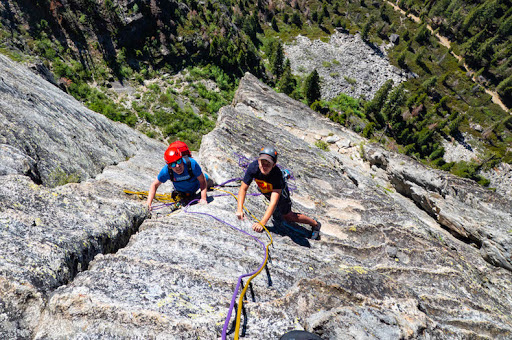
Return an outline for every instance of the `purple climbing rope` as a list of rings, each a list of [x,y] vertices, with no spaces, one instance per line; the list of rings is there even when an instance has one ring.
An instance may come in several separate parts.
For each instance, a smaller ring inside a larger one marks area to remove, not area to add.
[[[244,178],[238,177],[240,178],[233,178],[226,181],[220,184],[215,185],[214,187],[221,187],[229,183],[237,181],[240,181]]]
[[[264,258],[260,266],[254,271],[249,273],[243,274],[238,277],[237,284],[233,293],[230,305],[222,331],[222,340],[226,340],[226,334],[240,287],[243,278],[254,275],[263,269],[266,263],[267,257],[267,253],[265,245],[260,239],[211,214],[195,211],[188,211],[189,206],[194,203],[200,200],[194,199],[187,204],[183,209],[185,213],[202,215],[210,217],[235,229],[251,237],[261,245],[264,252]],[[292,171],[278,164],[276,164],[285,177],[290,193],[296,190],[296,185],[294,184],[295,178]],[[252,160],[242,155],[235,152],[234,154],[238,159],[238,164],[242,169],[247,169],[248,165],[256,159]],[[216,187],[220,187],[232,182],[242,180],[242,178],[233,178],[215,186]],[[157,209],[167,206],[172,206],[177,204],[175,203],[167,203],[154,208]],[[231,194],[220,194],[218,195],[213,195],[212,197],[228,196]],[[262,195],[260,193],[248,194],[254,196]]]
[[[200,200],[194,199],[186,205],[183,209],[184,213],[194,214],[198,214],[207,216],[227,225],[234,229],[239,231],[251,237],[257,241],[262,246],[264,253],[264,258],[260,266],[255,271],[248,273],[240,275],[238,278],[237,284],[235,288],[227,315],[223,328],[222,335],[222,340],[225,340],[228,326],[232,315],[232,313],[241,284],[242,279],[245,277],[254,275],[260,271],[265,266],[267,254],[265,244],[258,238],[241,229],[240,229],[225,221],[211,214],[201,212],[193,211],[188,211],[189,206],[194,203]],[[230,195],[229,194],[222,195],[214,196],[216,197]]]

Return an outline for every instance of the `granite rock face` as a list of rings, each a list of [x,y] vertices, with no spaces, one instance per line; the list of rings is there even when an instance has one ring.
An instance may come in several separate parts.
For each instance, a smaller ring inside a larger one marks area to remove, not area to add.
[[[104,167],[124,161],[142,150],[151,151],[155,149],[157,143],[137,133],[124,124],[116,123],[83,107],[73,97],[66,95],[59,89],[41,78],[36,76],[26,68],[10,62],[7,57],[0,55],[0,123],[2,127],[0,131],[0,156],[3,160],[6,154],[11,154],[8,161],[0,165],[0,174],[15,173],[26,175],[47,185],[54,186],[59,176],[72,175],[84,181],[101,173]]]
[[[275,145],[280,152],[279,163],[294,173],[293,209],[322,220],[321,241],[309,240],[309,227],[284,223],[277,217],[267,224],[274,243],[270,248],[271,264],[251,282],[243,306],[241,333],[246,339],[274,339],[293,329],[304,329],[326,339],[507,339],[512,337],[512,304],[510,260],[510,201],[448,174],[432,171],[405,157],[386,152],[287,97],[276,93],[248,73],[242,80],[232,105],[220,109],[217,127],[204,137],[197,160],[218,183],[243,176],[241,161],[254,159],[262,145]],[[210,191],[209,205],[195,205],[173,212],[163,206],[149,214],[139,199],[124,195],[122,188],[146,190],[163,163],[161,155],[165,148],[133,133],[135,153],[128,160],[100,167],[102,172],[81,183],[52,188],[34,183],[28,173],[40,161],[11,144],[1,156],[10,159],[9,171],[0,176],[0,225],[2,229],[0,338],[42,339],[219,339],[239,275],[255,271],[262,263],[268,238],[251,230],[252,220],[236,220],[236,199],[222,191]],[[246,208],[260,218],[267,207],[262,196],[247,196]],[[314,141],[335,137],[327,152],[314,147]],[[113,144],[118,135],[109,132],[116,124],[106,122],[108,130],[99,132]],[[239,188],[234,181],[221,189],[236,194]],[[228,340],[234,337],[233,316],[228,327]],[[165,183],[158,192],[170,192],[172,185]],[[253,184],[249,192],[257,192]]]
[[[78,272],[87,269],[88,264],[97,254],[114,252],[127,244],[131,236],[147,216],[147,210],[137,202],[128,201],[121,189],[139,187],[139,180],[130,186],[128,177],[118,186],[115,181],[92,180],[97,174],[108,177],[108,166],[120,163],[119,168],[138,159],[138,167],[146,177],[146,185],[159,169],[150,166],[161,162],[160,150],[165,147],[124,125],[115,123],[85,108],[74,99],[22,66],[0,55],[0,229],[2,233],[0,251],[0,294],[1,298],[0,321],[0,339],[31,338],[40,321],[40,316],[49,295],[57,288],[73,279]],[[53,188],[57,179],[77,174],[83,181]]]
[[[422,209],[437,220],[436,221],[458,239],[476,246],[487,261],[494,265],[512,270],[512,246],[511,241],[512,207],[510,198],[504,198],[487,189],[475,185],[473,181],[453,176],[445,172],[431,169],[402,155],[393,154],[386,152],[374,145],[370,145],[365,149],[369,162],[385,169],[396,191],[411,199]]]

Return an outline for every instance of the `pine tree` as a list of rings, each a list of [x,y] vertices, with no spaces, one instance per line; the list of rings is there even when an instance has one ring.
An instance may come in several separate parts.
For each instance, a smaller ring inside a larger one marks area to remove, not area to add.
[[[280,41],[276,41],[274,47],[272,48],[273,52],[270,59],[270,65],[271,71],[276,77],[278,79],[280,78],[283,72],[283,67],[284,55],[282,43]]]
[[[510,16],[502,21],[498,30],[498,34],[502,36],[502,37],[506,37],[511,34],[512,34],[512,16]]]
[[[497,11],[499,7],[498,2],[495,0],[490,0],[481,5],[482,9],[479,16],[480,27],[485,27],[491,24]]]
[[[327,5],[325,4],[323,4],[322,9],[322,14],[323,16],[328,18],[330,15],[329,10],[328,12]]]
[[[320,80],[318,72],[317,72],[315,68],[308,76],[305,81],[304,88],[304,97],[306,98],[308,105],[310,105],[321,98],[320,85]]]
[[[393,85],[393,80],[389,79],[382,85],[376,93],[373,99],[367,102],[364,108],[364,112],[367,118],[376,121],[377,119],[377,114],[383,106],[387,99],[389,93]],[[379,125],[382,126],[384,125],[384,122],[378,121]]]
[[[317,22],[318,20],[318,13],[315,9],[315,11],[313,11],[311,18],[312,21]]]
[[[421,44],[423,43],[424,44],[428,42],[431,34],[427,26],[427,24],[424,24],[418,29],[417,33],[414,38],[415,41]]]
[[[277,20],[276,20],[275,16],[274,16],[271,21],[271,26],[274,31],[279,32],[279,28],[277,24]]]
[[[294,11],[291,18],[291,23],[295,25],[299,28],[303,27],[302,26],[302,22],[300,18],[300,17],[296,11]]]
[[[397,60],[398,65],[403,68],[407,68],[406,57],[406,55],[407,49],[404,49],[400,54]]]
[[[497,87],[497,91],[505,100],[510,101],[512,100],[512,75],[502,81]]]
[[[375,18],[374,16],[370,16],[361,33],[361,38],[364,42],[368,42],[368,36],[372,26],[375,20]]]
[[[497,43],[499,37],[495,36],[488,39],[483,43],[475,54],[475,59],[479,61],[479,64],[484,66],[488,65],[489,61],[491,60],[494,53],[494,46],[498,44]]]
[[[400,107],[405,101],[405,95],[402,83],[400,85],[395,88],[391,93],[388,99],[380,111],[380,115],[385,121],[398,122],[402,121],[401,111]]]
[[[482,7],[479,6],[472,9],[468,15],[465,18],[462,24],[461,31],[464,33],[468,30],[470,26],[472,26],[474,21],[479,17],[482,10]]]
[[[289,95],[295,90],[296,86],[297,86],[296,81],[292,74],[290,60],[286,59],[283,69],[283,73],[279,82],[279,90],[283,93]]]

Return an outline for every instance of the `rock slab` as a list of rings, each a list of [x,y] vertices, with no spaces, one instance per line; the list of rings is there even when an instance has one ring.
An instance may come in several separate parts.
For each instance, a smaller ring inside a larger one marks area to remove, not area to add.
[[[470,339],[479,338],[508,339],[512,337],[512,304],[510,260],[510,202],[504,197],[444,173],[432,171],[406,157],[387,152],[272,89],[247,74],[241,81],[232,105],[221,108],[216,128],[204,137],[197,160],[217,182],[241,177],[240,159],[254,159],[261,145],[275,145],[280,152],[279,163],[294,172],[293,209],[322,220],[321,241],[310,241],[308,227],[286,224],[276,216],[267,226],[272,237],[271,264],[251,282],[244,305],[241,331],[245,339],[273,339],[293,330],[305,330],[326,339]],[[172,212],[166,207],[149,214],[139,199],[123,194],[122,188],[146,190],[163,163],[161,156],[166,147],[91,113],[69,98],[70,110],[86,113],[107,127],[89,130],[89,140],[106,155],[116,155],[121,136],[135,141],[124,152],[131,156],[111,163],[95,157],[75,161],[66,151],[74,132],[85,129],[88,124],[77,118],[74,126],[62,131],[65,137],[39,145],[30,133],[21,133],[25,125],[2,125],[1,135],[27,136],[28,141],[5,139],[1,155],[7,159],[4,172],[0,176],[0,226],[2,234],[0,261],[0,337],[26,339],[219,339],[238,277],[256,270],[262,262],[269,237],[251,231],[252,220],[236,220],[236,200],[224,192],[210,192],[210,204]],[[53,187],[44,179],[56,166],[66,164],[66,169],[81,169],[86,181]],[[267,206],[263,197],[248,196],[246,207],[260,218]],[[29,78],[43,88],[37,102],[51,107],[53,98],[44,95],[53,85]],[[2,87],[2,106],[19,98],[19,90],[6,94],[11,87]],[[317,137],[337,139],[326,152],[314,146]],[[55,118],[41,118],[41,123],[56,124],[66,110],[52,108]],[[0,58],[7,70],[23,69]],[[238,188],[234,182],[223,189],[236,195]],[[234,327],[231,319],[227,338],[233,338]],[[171,190],[170,184],[163,184],[161,192]],[[0,76],[6,80],[10,73],[3,71]],[[59,153],[50,152],[51,148],[61,147]],[[37,173],[43,184],[35,183]],[[44,148],[49,152],[31,153]],[[27,149],[19,146],[35,144]]]

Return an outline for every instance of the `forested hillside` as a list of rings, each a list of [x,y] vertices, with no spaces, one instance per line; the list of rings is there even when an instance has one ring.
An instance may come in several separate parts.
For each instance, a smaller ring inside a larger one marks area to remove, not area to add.
[[[512,163],[512,121],[510,115],[492,101],[485,88],[496,91],[510,108],[512,83],[511,46],[512,14],[510,1],[451,1],[423,2],[412,0],[398,2],[401,8],[420,17],[420,22],[409,19],[384,1],[351,0],[341,1],[280,1],[266,0],[228,1],[188,1],[47,0],[23,1],[5,0],[0,5],[0,51],[15,60],[32,62],[38,71],[96,111],[141,130],[151,137],[170,141],[180,137],[197,149],[201,135],[213,129],[218,109],[231,101],[241,75],[247,70],[276,89],[304,102],[333,120],[383,144],[387,147],[405,153],[432,165],[487,184],[478,171],[502,161]],[[414,74],[413,78],[399,85],[387,82],[374,97],[351,98],[343,94],[329,101],[320,99],[321,80],[315,70],[304,78],[292,73],[282,45],[291,43],[298,34],[326,41],[336,29],[352,34],[358,33],[365,42],[377,51],[385,44],[390,63]],[[477,159],[470,162],[445,162],[443,142],[457,140],[479,150]],[[451,50],[441,44],[427,25],[453,42]],[[463,62],[477,73],[468,75]],[[459,62],[452,52],[465,58]]]
[[[481,81],[487,85],[496,88],[501,97],[506,101],[509,107],[512,103],[512,11],[512,2],[492,0],[480,1],[466,1],[456,0],[430,1],[426,2],[420,1],[408,0],[398,2],[400,7],[422,18],[442,35],[446,37],[453,43],[452,48],[455,53],[464,57],[465,62],[473,69],[477,71],[477,76],[482,76]]]

